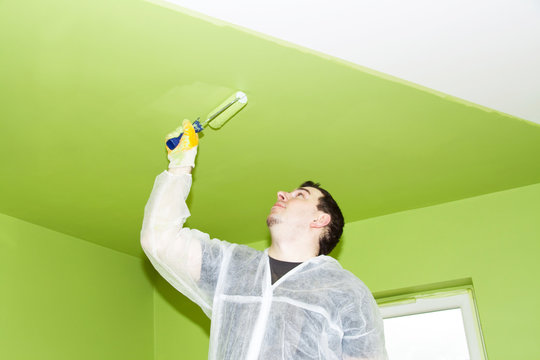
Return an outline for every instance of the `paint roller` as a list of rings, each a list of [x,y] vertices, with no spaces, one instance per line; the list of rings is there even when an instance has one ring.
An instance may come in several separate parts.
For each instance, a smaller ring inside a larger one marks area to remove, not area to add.
[[[247,95],[240,90],[228,98],[210,113],[205,121],[201,124],[198,118],[192,125],[197,133],[203,131],[205,126],[208,124],[212,129],[219,129],[230,119],[244,107],[247,103]],[[179,143],[182,136],[181,133],[178,137],[170,139],[166,142],[167,147],[172,151]]]

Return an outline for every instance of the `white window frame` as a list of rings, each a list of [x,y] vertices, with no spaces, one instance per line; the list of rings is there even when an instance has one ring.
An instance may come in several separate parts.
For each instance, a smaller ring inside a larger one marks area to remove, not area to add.
[[[461,309],[469,353],[471,360],[487,360],[487,356],[485,348],[478,315],[475,304],[473,293],[471,287],[466,289],[452,290],[426,294],[418,294],[399,297],[392,297],[392,299],[378,299],[380,311],[383,319],[431,312],[444,310]]]

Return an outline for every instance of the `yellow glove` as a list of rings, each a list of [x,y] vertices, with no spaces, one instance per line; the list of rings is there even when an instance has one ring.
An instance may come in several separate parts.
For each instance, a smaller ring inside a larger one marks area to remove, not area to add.
[[[198,140],[198,136],[193,127],[190,121],[186,119],[183,122],[181,127],[179,127],[173,132],[166,136],[166,142],[170,139],[178,137],[181,134],[183,134],[178,145],[172,150],[171,150],[166,146],[169,162],[169,168],[189,166],[194,167],[194,163],[197,152]]]

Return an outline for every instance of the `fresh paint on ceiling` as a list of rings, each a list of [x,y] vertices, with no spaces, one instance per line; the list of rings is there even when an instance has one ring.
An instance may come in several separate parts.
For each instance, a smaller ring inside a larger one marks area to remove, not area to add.
[[[261,0],[257,1],[237,0],[224,1],[212,0],[149,0],[162,5],[176,4],[191,14],[210,20],[217,19],[277,40],[293,44],[412,82],[468,101],[531,121],[540,123],[540,40],[540,2],[532,0],[501,1],[485,0],[467,1],[393,0],[371,1],[346,0],[322,1],[288,0]]]
[[[136,256],[141,255],[139,235],[144,207],[156,175],[167,169],[164,136],[179,125],[183,119],[204,116],[237,89],[247,92],[249,104],[220,130],[207,130],[201,139],[190,202],[192,215],[187,225],[233,242],[248,243],[268,238],[265,220],[278,190],[291,190],[307,179],[320,181],[338,200],[348,222],[418,208],[540,182],[540,126],[340,62],[289,46],[279,44],[232,27],[219,25],[147,2],[133,0],[76,2],[66,0],[36,1],[4,1],[0,3],[1,99],[0,149],[2,156],[0,212]]]

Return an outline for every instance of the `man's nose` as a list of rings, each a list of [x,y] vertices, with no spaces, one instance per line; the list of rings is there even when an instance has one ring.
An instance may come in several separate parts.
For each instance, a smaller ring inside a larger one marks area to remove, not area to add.
[[[283,201],[284,201],[288,200],[290,196],[287,192],[281,191],[280,190],[277,194],[277,196],[278,200]]]

